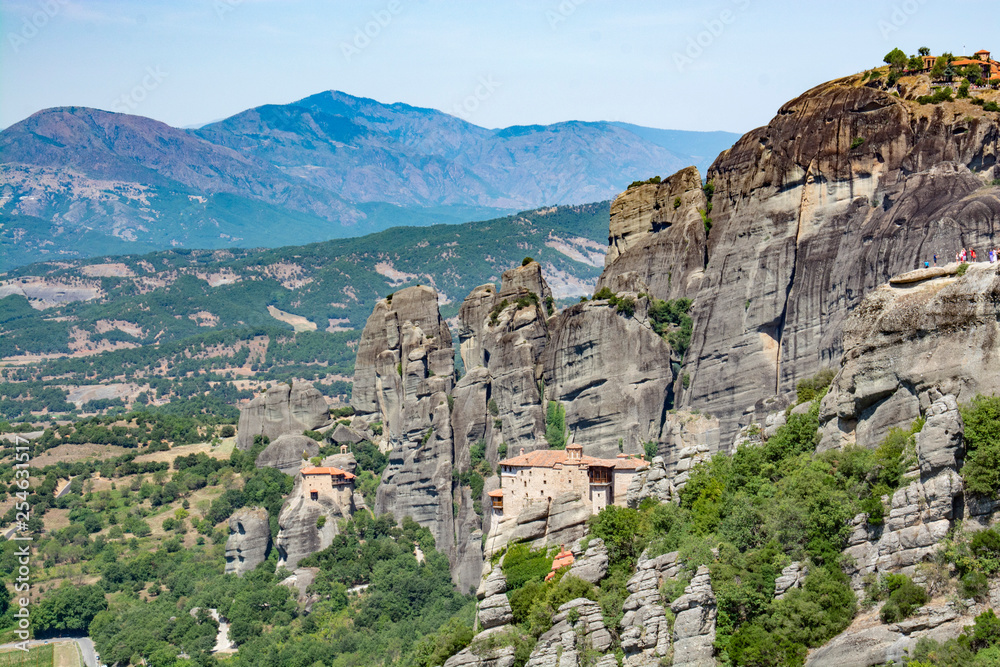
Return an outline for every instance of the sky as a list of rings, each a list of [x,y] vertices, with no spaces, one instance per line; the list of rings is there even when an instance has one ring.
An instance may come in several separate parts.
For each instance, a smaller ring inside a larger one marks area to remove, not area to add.
[[[999,49],[994,21],[956,20],[953,3],[936,0],[842,0],[822,3],[733,0],[642,2],[629,0],[0,0],[0,127],[7,127],[41,109],[56,106],[85,106],[150,117],[178,127],[198,126],[262,104],[291,102],[325,90],[438,109],[488,128],[578,120],[612,120],[666,129],[746,131],[767,123],[782,104],[817,84],[878,65],[885,54],[897,45],[909,54],[926,45],[935,53]]]

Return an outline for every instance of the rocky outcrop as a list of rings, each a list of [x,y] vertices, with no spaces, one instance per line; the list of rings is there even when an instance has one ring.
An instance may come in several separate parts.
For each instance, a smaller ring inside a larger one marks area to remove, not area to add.
[[[484,549],[484,556],[488,558],[515,541],[527,542],[532,548],[573,543],[580,539],[586,533],[586,523],[591,515],[591,505],[577,493],[567,492],[558,495],[551,499],[539,500],[528,505],[517,516],[505,518],[491,527]]]
[[[969,601],[934,602],[918,609],[914,615],[897,624],[884,625],[878,624],[871,627],[855,627],[879,622],[876,618],[859,618],[852,626],[823,646],[811,652],[805,664],[810,667],[822,667],[826,665],[849,665],[859,667],[865,667],[887,664],[905,664],[920,639],[925,637],[942,643],[961,634],[964,628],[973,624],[976,607]]]
[[[719,419],[713,416],[687,410],[674,410],[665,414],[660,450],[665,453],[665,465],[675,489],[679,491],[684,486],[692,468],[699,463],[708,459],[714,454],[722,450],[720,438],[720,426]]]
[[[553,619],[553,627],[541,635],[525,667],[579,667],[584,664],[581,660],[583,651],[595,651],[599,653],[605,651],[611,646],[612,638],[604,624],[600,607],[596,602],[583,598],[578,598],[561,605]],[[615,662],[614,654],[600,658],[597,664],[601,666],[608,657]]]
[[[916,435],[919,477],[892,495],[891,508],[883,525],[870,526],[864,514],[857,517],[845,553],[850,564],[846,569],[856,590],[861,590],[866,574],[882,575],[899,572],[914,575],[917,564],[930,558],[962,513],[963,483],[957,471],[964,456],[962,441],[963,426],[955,398],[950,395],[936,400],[927,412],[927,420],[922,431]]]
[[[1000,279],[993,265],[983,263],[970,265],[965,275],[938,278],[907,287],[883,286],[871,292],[844,325],[844,363],[822,403],[820,417],[823,428],[822,449],[836,448],[852,441],[866,447],[875,447],[892,427],[907,427],[933,402],[932,391],[955,395],[962,402],[978,393],[989,394],[1000,392],[1000,375],[990,371],[996,364],[996,341],[1000,335]]]
[[[693,202],[697,197],[693,175],[677,174],[661,186],[644,185],[619,197],[603,285],[620,275],[638,274],[658,297],[658,285],[692,284],[694,333],[680,374],[689,376],[689,387],[676,386],[678,406],[696,408],[720,417],[722,441],[729,443],[759,402],[774,395],[793,395],[796,383],[839,361],[846,318],[866,294],[895,276],[916,269],[933,255],[950,258],[959,247],[975,246],[984,254],[1000,221],[1000,190],[984,188],[1000,145],[998,118],[964,102],[929,107],[869,85],[856,76],[820,85],[784,105],[769,125],[749,132],[714,162],[706,177],[712,185],[711,226],[704,244],[686,252],[702,255],[703,274],[697,276],[677,237],[701,240],[680,231],[686,223],[694,235],[702,221],[674,222],[657,231],[654,224],[665,203],[669,215],[673,203],[656,196],[660,189],[673,191],[681,180],[688,181]],[[659,236],[670,249],[661,253],[663,259],[642,267]],[[640,252],[639,264],[628,259],[639,247],[642,242],[651,250]],[[687,211],[683,197],[678,212]]]
[[[674,552],[651,558],[644,552],[638,559],[636,570],[627,583],[627,589],[630,594],[624,603],[620,637],[622,649],[625,655],[623,662],[624,667],[657,667],[670,652],[672,641],[670,625],[666,616],[664,601],[658,591],[665,579],[677,579],[683,568],[678,559],[678,553]]]
[[[329,408],[321,393],[308,383],[294,382],[290,385],[283,383],[271,388],[264,394],[255,398],[241,410],[238,425],[236,447],[244,451],[251,449],[256,435],[262,435],[272,441],[285,434],[301,435],[304,431],[321,427],[329,421]]]
[[[279,554],[278,567],[294,570],[300,560],[329,546],[334,538],[339,532],[338,521],[351,518],[356,509],[352,501],[349,505],[341,505],[332,497],[322,493],[316,501],[302,493],[303,478],[299,473],[292,490],[282,507],[278,517],[279,531],[276,542]]]
[[[609,565],[609,557],[607,548],[603,540],[599,538],[591,538],[584,550],[582,546],[584,540],[579,540],[573,544],[571,550],[575,559],[567,574],[596,585],[606,576]]]
[[[565,423],[575,443],[581,445],[587,455],[612,458],[620,452],[641,453],[645,442],[659,440],[664,413],[674,379],[669,362],[672,352],[669,343],[653,331],[648,319],[649,299],[632,296],[635,304],[634,313],[624,312],[602,300],[574,305],[561,311],[549,324],[550,340],[543,353],[546,400],[559,401],[565,407]]]
[[[630,484],[627,493],[626,500],[628,507],[637,508],[645,498],[653,498],[663,503],[672,502],[679,502],[679,498],[668,473],[663,457],[657,455],[647,468],[639,470]]]
[[[706,262],[707,231],[701,213],[709,210],[707,198],[702,188],[701,176],[696,167],[687,167],[658,184],[646,184],[630,188],[615,199],[611,206],[610,215],[609,248],[605,258],[606,269],[598,282],[598,288],[607,287],[615,291],[629,291],[620,276],[632,276],[628,279],[641,282],[649,293],[660,299],[670,299],[694,296],[697,292]]]
[[[671,609],[676,616],[674,623],[674,667],[706,667],[715,665],[713,642],[715,637],[717,610],[716,599],[712,590],[708,566],[701,566],[691,580],[683,595],[671,604]]]
[[[776,577],[775,586],[774,599],[777,600],[783,599],[787,592],[795,588],[799,588],[803,585],[808,572],[808,567],[804,564],[800,562],[793,562],[782,570],[780,576]]]
[[[451,334],[439,311],[437,294],[431,287],[416,286],[404,289],[377,304],[365,327],[358,349],[352,405],[359,416],[383,423],[389,460],[378,489],[374,511],[379,514],[389,511],[398,519],[408,516],[432,531],[438,550],[449,556],[455,581],[464,592],[475,585],[482,566],[480,521],[473,508],[473,500],[453,480],[453,472],[463,472],[462,461],[468,462],[468,443],[463,443],[463,452],[456,460],[449,396],[454,387],[454,357]],[[452,509],[459,505],[458,516]]]
[[[445,667],[511,667],[514,663],[514,648],[509,641],[504,641],[499,635],[518,632],[509,625],[514,620],[506,593],[506,580],[499,563],[481,580],[476,594],[480,601],[476,619],[477,634],[468,647],[446,661]]]
[[[228,522],[230,533],[225,549],[225,573],[240,576],[255,569],[258,565],[266,560],[271,544],[271,534],[267,510],[259,507],[248,507],[235,510]]]
[[[258,456],[255,463],[257,468],[269,467],[277,469],[289,475],[295,476],[303,466],[305,460],[318,455],[319,451],[319,444],[311,438],[303,435],[286,434],[278,437],[267,446]]]

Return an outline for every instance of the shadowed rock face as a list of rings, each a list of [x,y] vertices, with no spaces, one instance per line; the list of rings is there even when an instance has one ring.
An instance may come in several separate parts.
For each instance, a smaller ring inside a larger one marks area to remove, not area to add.
[[[576,444],[582,445],[588,455],[613,458],[621,451],[628,453],[643,452],[643,442],[659,440],[673,374],[670,365],[671,349],[669,344],[653,331],[647,317],[648,299],[637,299],[634,315],[628,315],[600,300],[574,305],[562,311],[550,321],[550,339],[542,356],[547,400],[559,401],[565,406],[566,424]]]
[[[353,502],[343,506],[329,496],[320,495],[318,500],[312,500],[302,494],[303,477],[298,473],[292,491],[284,503],[278,516],[279,530],[276,541],[276,545],[279,551],[278,567],[294,570],[300,560],[329,546],[335,536],[339,534],[338,521],[352,517],[355,510]],[[325,518],[320,526],[320,516]]]
[[[321,393],[308,383],[297,382],[290,385],[283,383],[271,388],[264,394],[255,398],[241,410],[236,445],[239,449],[245,451],[252,448],[255,435],[266,435],[272,441],[285,434],[302,435],[303,431],[319,428],[329,421],[329,409]]]
[[[456,458],[448,396],[454,388],[454,358],[451,335],[438,310],[437,294],[432,288],[419,286],[405,289],[378,303],[368,321],[359,344],[352,403],[358,414],[383,423],[391,449],[374,508],[377,514],[390,512],[399,520],[408,516],[432,531],[438,550],[449,556],[454,581],[463,592],[475,585],[482,567],[480,521],[468,492],[453,482]],[[462,430],[465,440],[475,434],[475,424]],[[463,448],[467,468],[469,458],[467,444]],[[460,507],[457,517],[453,509],[456,502]]]
[[[271,535],[267,510],[259,507],[249,507],[240,509],[233,513],[228,522],[230,535],[226,543],[225,556],[226,560],[225,573],[241,576],[254,569],[267,558],[271,542]]]
[[[685,255],[683,243],[699,244],[692,212],[699,206],[693,173],[681,172],[659,186],[641,186],[620,196],[615,207],[608,264],[600,281],[610,286],[626,275],[641,278],[655,296],[693,296],[694,333],[682,372],[690,377],[689,388],[677,387],[678,406],[696,408],[720,417],[720,441],[729,443],[748,413],[770,396],[792,394],[797,382],[839,362],[845,318],[865,294],[894,276],[915,269],[937,253],[941,262],[953,257],[957,248],[975,246],[983,255],[1000,222],[998,189],[984,187],[996,174],[995,161],[1000,135],[997,118],[964,101],[924,106],[863,85],[857,77],[826,83],[785,104],[768,126],[752,131],[718,157],[706,177],[715,186],[707,245]],[[655,220],[674,211],[669,196],[681,197],[675,220],[657,231]],[[691,268],[694,254],[704,257],[704,275]]]

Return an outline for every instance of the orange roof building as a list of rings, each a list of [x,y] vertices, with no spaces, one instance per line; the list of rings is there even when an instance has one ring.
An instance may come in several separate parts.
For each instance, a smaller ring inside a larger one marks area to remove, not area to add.
[[[302,476],[301,495],[305,499],[317,502],[326,501],[335,503],[343,507],[353,507],[353,499],[355,475],[344,470],[334,467],[307,467],[300,470]]]
[[[572,552],[566,549],[565,546],[561,545],[560,551],[554,559],[551,571],[545,576],[545,581],[552,580],[559,569],[573,565],[575,561],[575,558]]]
[[[501,482],[500,497],[492,494],[494,517],[516,516],[529,504],[540,501],[550,501],[559,494],[570,492],[577,493],[590,504],[594,515],[610,504],[625,505],[625,498],[628,487],[637,472],[648,464],[638,456],[621,454],[611,460],[584,455],[581,445],[571,444],[564,450],[540,449],[525,453],[523,448],[519,455],[500,461]]]

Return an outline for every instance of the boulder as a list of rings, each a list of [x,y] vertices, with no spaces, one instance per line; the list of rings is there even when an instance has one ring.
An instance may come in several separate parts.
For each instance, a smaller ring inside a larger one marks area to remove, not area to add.
[[[674,622],[674,667],[703,667],[716,664],[714,657],[714,647],[717,611],[716,600],[711,587],[710,574],[707,566],[701,566],[691,580],[683,595],[671,604],[671,609],[676,616]]]
[[[945,469],[959,470],[964,462],[964,426],[956,398],[952,394],[940,398],[934,402],[926,412],[926,421],[922,429],[916,436],[916,451],[922,476],[929,477]]]
[[[481,629],[489,629],[504,625],[509,625],[513,620],[512,610],[506,595],[502,593],[498,593],[488,597],[481,601],[477,614],[478,626]]]
[[[303,466],[308,466],[308,459],[318,455],[319,451],[319,444],[311,438],[303,435],[286,434],[275,439],[259,454],[255,463],[257,468],[271,467],[291,476],[296,475]]]
[[[337,445],[346,444],[350,446],[366,440],[366,435],[350,427],[343,424],[338,424],[333,431],[328,437],[331,442]]]
[[[245,507],[234,511],[228,522],[230,533],[225,549],[225,573],[240,576],[254,569],[267,558],[271,542],[271,534],[267,509],[258,507]]]
[[[612,637],[604,625],[602,613],[598,604],[584,598],[578,598],[561,605],[552,620],[553,624],[552,628],[541,635],[525,667],[581,667],[584,663],[582,659],[585,651],[603,652],[611,646]],[[608,656],[601,656],[600,660],[605,663]],[[609,657],[614,660],[613,653]]]
[[[603,540],[599,538],[591,538],[585,551],[581,547],[582,540],[578,540],[571,550],[576,558],[567,575],[573,576],[593,584],[599,583],[607,574],[609,563],[608,550]]]
[[[305,430],[312,430],[321,427],[329,421],[329,409],[323,395],[309,383],[294,382],[290,384],[282,383],[271,388],[264,394],[255,398],[241,410],[237,433],[236,445],[238,449],[246,451],[252,448],[255,436],[262,435],[272,441],[285,434],[301,435]]]
[[[649,467],[639,471],[635,476],[630,484],[627,492],[626,501],[629,507],[637,508],[641,502],[647,498],[651,497],[663,503],[674,502],[679,502],[679,498],[667,471],[663,456],[655,456]]]

